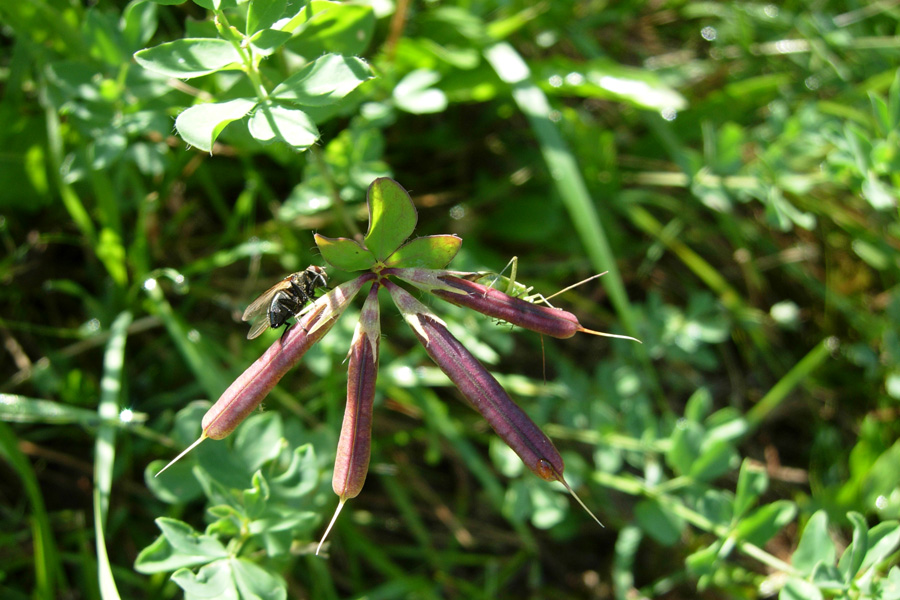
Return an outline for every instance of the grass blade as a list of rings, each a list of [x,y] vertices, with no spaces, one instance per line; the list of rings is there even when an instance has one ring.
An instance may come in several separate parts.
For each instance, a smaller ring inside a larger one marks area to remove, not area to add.
[[[132,320],[132,314],[126,311],[119,314],[111,326],[111,332],[104,356],[104,369],[102,378],[98,413],[101,423],[98,430],[95,446],[94,483],[94,511],[95,535],[98,565],[98,577],[102,599],[107,600],[118,600],[119,596],[112,573],[106,549],[104,531],[108,513],[109,501],[115,457],[115,443],[116,427],[110,423],[116,419],[119,412],[119,399],[122,386],[125,346],[128,327]]]

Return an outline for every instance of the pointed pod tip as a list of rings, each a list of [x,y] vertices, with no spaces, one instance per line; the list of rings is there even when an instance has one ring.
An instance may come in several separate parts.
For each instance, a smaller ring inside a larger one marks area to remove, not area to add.
[[[539,460],[539,476],[548,481],[557,481],[563,485],[569,493],[590,517],[602,527],[605,528],[603,524],[574,491],[565,480],[561,472],[557,469],[546,459]]]
[[[346,499],[342,497],[339,502],[334,514],[321,539],[317,547],[315,554],[318,556],[323,545],[326,539],[337,519],[337,518],[345,504]]]
[[[157,477],[165,471],[179,460],[184,456],[191,450],[197,446],[206,439],[208,439],[208,437],[204,431],[199,438],[179,454],[173,459],[164,467],[153,476]]]
[[[635,341],[642,344],[642,341],[636,338],[630,336],[614,334],[592,330],[582,327],[578,327],[577,331],[594,335],[602,337],[607,337]]]

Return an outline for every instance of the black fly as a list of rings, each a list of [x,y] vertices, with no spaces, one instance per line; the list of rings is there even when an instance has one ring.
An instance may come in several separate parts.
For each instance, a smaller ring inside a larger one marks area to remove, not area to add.
[[[242,317],[243,321],[255,321],[247,336],[248,340],[258,337],[267,327],[278,328],[289,319],[300,313],[304,306],[314,298],[316,288],[327,286],[327,276],[323,268],[313,265],[302,271],[290,275],[273,286],[251,303],[244,312]]]

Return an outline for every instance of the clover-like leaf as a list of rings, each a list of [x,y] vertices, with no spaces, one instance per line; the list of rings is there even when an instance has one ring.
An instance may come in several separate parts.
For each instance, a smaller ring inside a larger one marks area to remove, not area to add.
[[[350,272],[370,269],[376,261],[371,251],[354,240],[347,238],[329,238],[315,233],[315,240],[324,260],[334,267],[340,270]]]
[[[262,103],[249,121],[249,129],[252,136],[262,142],[270,142],[276,140],[283,141],[298,150],[304,150],[316,142],[319,136],[318,129],[306,113],[301,110],[285,106],[272,102]]]
[[[217,71],[233,63],[240,62],[240,57],[232,44],[226,40],[213,38],[185,38],[138,51],[134,55],[135,60],[146,69],[172,77],[186,79],[206,75]]]
[[[202,150],[210,152],[213,144],[223,129],[233,121],[243,118],[256,104],[256,100],[245,98],[240,98],[218,103],[207,103],[192,106],[180,113],[175,122],[176,128],[183,139],[189,144]]]
[[[364,61],[355,57],[347,57],[335,54],[326,54],[287,79],[276,87],[270,95],[274,98],[308,106],[324,106],[336,103],[363,82],[373,77],[372,71]]]
[[[411,240],[395,251],[385,262],[388,267],[405,268],[443,269],[452,260],[459,250],[463,240],[455,235],[434,235],[421,237]]]
[[[417,212],[409,195],[403,187],[392,179],[384,177],[376,179],[369,187],[367,195],[369,214],[369,228],[365,238],[365,245],[378,261],[384,261],[393,254],[414,231],[417,221]]]

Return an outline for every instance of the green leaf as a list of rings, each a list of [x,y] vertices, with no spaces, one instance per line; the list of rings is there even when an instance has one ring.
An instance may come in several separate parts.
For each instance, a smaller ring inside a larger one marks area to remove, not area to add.
[[[306,113],[301,110],[269,102],[260,105],[249,121],[249,129],[252,136],[261,142],[282,141],[298,150],[304,150],[315,143],[319,136],[318,129]]]
[[[779,500],[761,507],[739,522],[735,530],[738,537],[758,546],[762,546],[776,534],[783,527],[792,521],[796,514],[796,507],[794,503],[786,500]]]
[[[284,81],[273,90],[271,97],[308,106],[324,106],[333,104],[343,98],[363,82],[374,77],[368,65],[359,58],[342,56],[335,54],[328,54],[321,57]]]
[[[135,570],[145,574],[171,571],[181,567],[197,566],[228,556],[227,550],[216,538],[199,533],[186,523],[174,519],[161,517],[155,521],[162,531],[162,535],[149,546],[141,551],[135,563]]]
[[[804,529],[797,548],[792,557],[791,564],[802,573],[809,575],[817,563],[833,564],[836,558],[836,551],[833,542],[828,533],[828,522],[827,511],[819,510],[810,517]]]
[[[240,98],[219,103],[210,103],[195,105],[180,113],[176,120],[176,128],[183,139],[189,144],[199,149],[210,152],[213,144],[221,132],[229,123],[242,118],[256,105],[256,101],[248,98]]]
[[[458,252],[463,240],[455,235],[435,235],[416,238],[408,242],[395,251],[385,262],[388,267],[407,268],[444,269]]]
[[[838,568],[842,576],[845,583],[849,584],[858,574],[868,550],[868,527],[864,516],[856,512],[850,512],[846,515],[853,525],[853,534],[851,543],[845,550],[838,563]]]
[[[822,600],[823,596],[818,587],[807,581],[793,577],[788,579],[778,596],[778,600]]]
[[[249,37],[261,30],[270,28],[284,15],[287,4],[287,0],[250,0],[248,7],[246,29],[246,33]]]
[[[340,3],[321,0],[313,0],[307,9],[313,13],[312,18],[303,23],[307,10],[303,10],[296,19],[281,28],[294,33],[294,39],[288,43],[288,48],[293,52],[309,60],[327,53],[333,53],[349,56],[363,54],[372,39],[376,22],[374,11],[371,7],[360,4]]]
[[[185,568],[177,570],[171,577],[172,581],[184,590],[186,599],[213,598],[220,600],[239,600],[239,596],[234,586],[232,571],[229,560],[224,559],[213,562],[202,567],[196,574]]]
[[[734,505],[734,514],[735,518],[740,518],[757,500],[762,493],[767,489],[768,483],[768,478],[764,469],[758,466],[754,466],[750,459],[745,459],[742,465],[737,484]]]
[[[677,423],[674,431],[671,436],[671,445],[666,455],[666,461],[680,476],[689,474],[696,459],[699,455],[704,433],[702,426],[686,419],[680,419]]]
[[[833,590],[844,590],[849,587],[844,583],[843,577],[838,569],[832,564],[820,562],[816,564],[809,579],[822,589]]]
[[[685,418],[696,423],[701,423],[709,414],[713,405],[712,396],[707,388],[699,388],[691,395],[686,404],[684,414]]]
[[[864,570],[879,563],[887,558],[900,544],[900,524],[896,521],[885,521],[876,525],[868,531],[867,539],[869,548],[862,563],[860,569]]]
[[[257,54],[264,56],[269,56],[291,39],[291,34],[285,31],[270,29],[265,29],[256,33],[251,39],[251,44]]]
[[[164,476],[157,477],[156,474],[167,464],[167,460],[155,460],[148,464],[144,471],[144,480],[147,487],[158,499],[169,504],[183,504],[199,497],[202,493],[202,489],[193,474],[191,461],[180,460],[167,469]]]
[[[395,181],[386,177],[375,179],[369,187],[367,193],[369,216],[369,228],[365,238],[365,244],[379,262],[389,258],[413,232],[417,222],[417,212],[406,190]]]
[[[406,75],[396,86],[392,94],[395,105],[402,110],[414,114],[425,114],[441,112],[447,107],[448,101],[444,92],[431,86],[439,81],[441,77],[438,72],[425,69],[418,69]]]
[[[731,443],[721,440],[712,439],[707,436],[701,448],[701,454],[690,467],[689,476],[701,481],[710,481],[722,475],[737,466],[738,455]]]
[[[678,542],[685,525],[684,521],[681,517],[662,501],[655,499],[647,499],[639,502],[635,508],[635,516],[640,527],[651,537],[666,546],[671,546]]]
[[[687,102],[681,94],[664,83],[656,73],[645,69],[622,65],[605,58],[594,59],[588,62],[576,62],[570,59],[562,58],[533,65],[536,80],[545,92],[567,96],[575,95],[587,98],[598,98],[616,100],[630,104],[638,108],[657,110],[670,109],[681,110],[687,107]]]
[[[286,582],[275,574],[262,568],[254,563],[242,558],[230,560],[234,580],[241,598],[251,598],[263,600],[284,600],[287,596]]]
[[[334,267],[340,270],[350,272],[370,269],[376,263],[375,258],[369,250],[354,240],[347,238],[329,238],[315,233],[315,241],[324,260]]]
[[[28,423],[63,424],[77,424],[83,427],[89,427],[96,426],[99,420],[95,411],[77,407],[49,400],[30,398],[14,394],[0,394],[0,421]]]
[[[185,38],[138,51],[134,55],[135,60],[146,69],[172,77],[183,79],[187,79],[213,73],[231,64],[240,62],[241,58],[230,42],[215,38]]]

